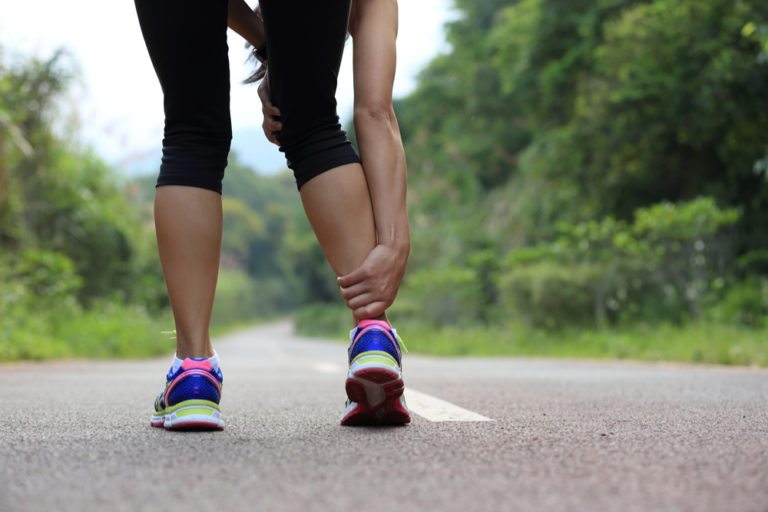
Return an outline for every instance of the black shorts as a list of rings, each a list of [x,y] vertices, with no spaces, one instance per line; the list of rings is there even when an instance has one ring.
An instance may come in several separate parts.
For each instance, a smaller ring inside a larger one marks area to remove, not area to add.
[[[227,40],[227,0],[134,0],[144,39],[164,94],[165,123],[162,161],[157,185],[182,185],[200,187],[220,192],[232,136],[229,103],[230,82]],[[338,72],[344,47],[350,4],[349,0],[260,0],[266,27],[269,57],[269,83],[273,102],[281,111],[283,128],[278,137],[289,166],[294,172],[299,187],[322,172],[341,165],[360,161],[342,129],[336,111],[335,96]],[[259,100],[254,89],[254,102]]]

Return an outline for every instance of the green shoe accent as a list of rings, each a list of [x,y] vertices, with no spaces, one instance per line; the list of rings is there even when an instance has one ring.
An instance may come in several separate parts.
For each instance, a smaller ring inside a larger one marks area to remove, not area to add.
[[[177,417],[181,417],[191,415],[213,415],[214,411],[209,408],[191,408],[187,409],[179,410],[176,414]]]
[[[205,400],[188,400],[179,403],[173,406],[168,407],[162,410],[155,413],[157,415],[169,414],[181,408],[195,406],[200,406],[209,407],[215,410],[220,412],[219,405],[214,402],[209,401]]]
[[[408,349],[403,340],[397,332],[396,330],[393,330],[395,337],[398,342],[404,353],[409,353]]]
[[[363,352],[354,358],[351,364],[378,363],[383,364],[397,369],[397,362],[388,352],[373,350],[371,351]]]

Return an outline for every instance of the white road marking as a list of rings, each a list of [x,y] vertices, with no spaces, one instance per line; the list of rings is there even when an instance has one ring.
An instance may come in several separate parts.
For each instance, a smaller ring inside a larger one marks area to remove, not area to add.
[[[410,411],[432,422],[477,422],[494,421],[494,420],[432,396],[421,392],[416,391],[410,388],[406,388],[405,393],[406,402]],[[319,362],[312,365],[313,369],[319,373],[328,374],[343,374],[344,370],[342,366],[333,363]]]
[[[406,400],[409,410],[432,422],[479,422],[494,421],[492,419],[437,398],[414,390],[410,388],[406,388],[405,393]]]

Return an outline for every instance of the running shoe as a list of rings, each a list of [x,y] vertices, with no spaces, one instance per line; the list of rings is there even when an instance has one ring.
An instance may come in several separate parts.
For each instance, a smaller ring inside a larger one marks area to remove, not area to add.
[[[386,322],[374,320],[360,321],[357,327],[350,332],[351,343],[348,350],[350,368],[346,382],[347,404],[340,424],[344,426],[381,425],[402,425],[410,422],[410,415],[403,395],[404,389],[401,367],[401,341],[395,329],[391,328]]]
[[[155,413],[151,419],[151,426],[156,427],[163,427],[168,430],[223,430],[224,426],[219,406],[223,377],[220,367],[215,369],[207,358],[186,358],[175,372],[172,367],[167,376],[166,388],[155,400]]]

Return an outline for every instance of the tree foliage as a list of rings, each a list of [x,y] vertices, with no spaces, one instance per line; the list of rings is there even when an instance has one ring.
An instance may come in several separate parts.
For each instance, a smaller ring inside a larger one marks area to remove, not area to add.
[[[418,193],[425,210],[439,209],[440,201],[477,201],[505,184],[510,186],[498,201],[523,203],[523,215],[532,221],[517,228],[528,233],[550,227],[556,220],[575,216],[584,219],[607,214],[629,220],[636,208],[660,201],[680,201],[708,194],[723,204],[744,207],[744,228],[752,236],[764,236],[766,174],[760,163],[765,156],[768,119],[768,67],[760,56],[764,50],[756,27],[764,25],[768,16],[764,2],[715,0],[701,2],[605,0],[601,1],[528,0],[526,1],[455,2],[463,17],[447,26],[451,52],[434,60],[422,75],[416,92],[398,104],[413,174],[422,186]]]
[[[768,243],[768,28],[768,4],[759,1],[587,0],[455,0],[460,17],[446,27],[450,51],[434,59],[422,74],[416,91],[396,104],[409,157],[414,246],[412,275],[423,281],[425,266],[463,269],[483,260],[486,285],[475,297],[479,311],[500,306],[524,316],[540,311],[539,324],[602,324],[623,319],[680,319],[700,316],[706,302],[702,294],[719,297],[718,287],[755,273],[768,275],[764,249]],[[629,299],[631,307],[617,307],[636,274],[644,276],[642,299]],[[570,308],[584,302],[576,320]],[[516,262],[500,270],[494,261]],[[564,304],[560,317],[553,302]]]
[[[445,27],[449,48],[422,71],[415,92],[395,102],[408,157],[412,247],[409,270],[392,318],[434,327],[522,323],[550,329],[707,320],[761,327],[768,309],[768,4],[760,0],[453,0],[458,16]],[[59,308],[58,318],[86,310],[103,312],[103,303],[139,304],[156,312],[167,307],[152,229],[151,204],[155,177],[141,178],[123,186],[99,158],[67,134],[78,132],[61,101],[76,73],[63,51],[44,59],[11,59],[0,53],[0,307],[0,337],[36,330],[30,316],[36,307]],[[291,174],[259,176],[231,156],[224,184],[225,225],[219,315],[233,321],[248,312],[269,314],[307,305],[330,324],[339,323],[326,304],[340,302],[336,283],[303,213]],[[38,330],[44,338],[57,329]]]
[[[106,296],[129,300],[136,294],[147,299],[147,289],[139,289],[138,283],[146,283],[145,276],[158,274],[158,269],[142,241],[148,234],[141,225],[108,167],[87,149],[83,149],[66,133],[74,131],[72,126],[63,131],[60,103],[75,72],[65,53],[57,52],[49,59],[7,60],[0,62],[0,114],[3,124],[0,134],[0,249],[21,258],[26,254],[57,253],[71,261],[75,273],[81,281],[77,297],[83,304]]]

